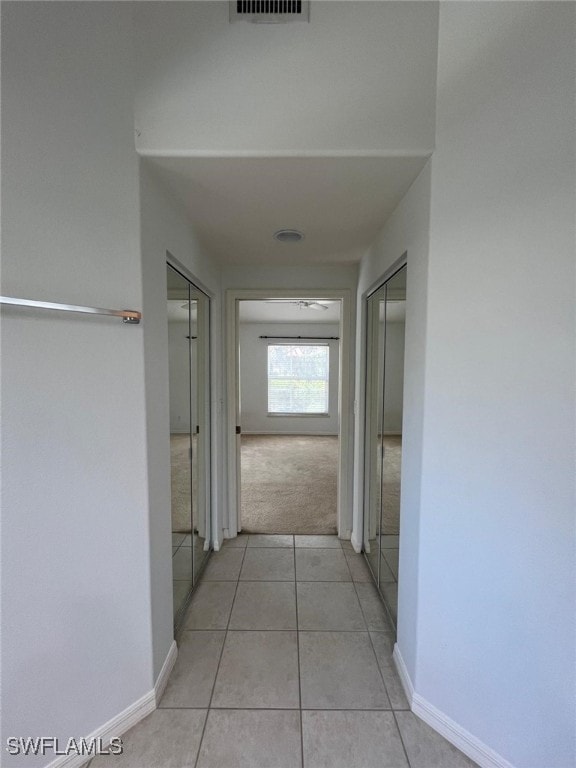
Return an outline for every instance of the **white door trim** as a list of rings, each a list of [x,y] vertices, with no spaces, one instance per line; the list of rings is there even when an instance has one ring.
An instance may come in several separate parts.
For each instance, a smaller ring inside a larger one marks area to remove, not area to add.
[[[228,520],[224,520],[225,536],[232,537],[237,536],[239,524],[239,480],[237,441],[236,433],[239,383],[238,378],[238,350],[239,344],[237,307],[239,300],[296,299],[341,300],[340,327],[340,368],[339,407],[340,423],[338,508],[337,513],[338,533],[341,538],[350,539],[352,527],[353,451],[353,388],[351,359],[352,349],[352,293],[350,289],[329,290],[321,288],[313,289],[226,289],[225,317],[226,338],[225,348],[226,358],[226,395],[227,403],[226,426],[228,482]]]

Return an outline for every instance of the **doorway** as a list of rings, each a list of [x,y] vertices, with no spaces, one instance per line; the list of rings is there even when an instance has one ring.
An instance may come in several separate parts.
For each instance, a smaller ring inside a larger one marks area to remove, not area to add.
[[[209,553],[210,544],[210,459],[209,350],[209,297],[172,266],[167,264],[167,296],[170,424],[172,550],[174,614],[175,626],[179,625]]]
[[[229,413],[230,439],[229,443],[230,491],[231,501],[228,537],[242,531],[256,533],[338,534],[349,539],[351,527],[350,503],[346,503],[351,485],[348,476],[351,467],[350,442],[343,438],[350,433],[350,413],[341,407],[349,391],[350,291],[300,291],[292,293],[277,291],[228,291],[228,392],[234,392]]]
[[[240,526],[244,533],[333,535],[337,533],[337,508],[339,439],[340,301],[319,299],[239,301],[239,361],[241,434],[240,465]]]
[[[405,326],[406,280],[407,269],[405,264],[367,298],[367,343],[365,480],[364,531],[364,552],[374,580],[384,601],[393,625],[397,626],[401,480]]]

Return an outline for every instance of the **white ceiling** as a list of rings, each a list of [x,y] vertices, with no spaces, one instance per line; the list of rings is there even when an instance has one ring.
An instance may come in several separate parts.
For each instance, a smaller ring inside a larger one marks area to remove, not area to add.
[[[241,322],[278,323],[338,323],[340,316],[340,301],[325,302],[327,310],[321,310],[298,307],[295,303],[281,301],[252,301],[244,300],[239,302],[239,317]],[[308,297],[307,301],[312,301]]]
[[[253,301],[243,300],[239,302],[239,318],[241,322],[250,323],[307,323],[319,323],[323,324],[332,323],[338,323],[340,319],[340,302],[323,300],[321,298],[317,301],[324,303],[327,309],[323,310],[305,308],[298,306],[297,300],[257,300]],[[380,320],[384,320],[385,315],[388,322],[405,322],[405,301],[399,300],[386,302],[382,301],[380,309]],[[169,322],[188,322],[188,303],[182,299],[169,299],[167,303],[168,317]],[[196,322],[196,303],[192,301],[191,316],[192,323]],[[304,301],[313,301],[309,297]]]
[[[188,302],[182,299],[169,299],[167,302],[168,322],[188,322],[189,314],[189,307]],[[190,302],[191,306],[190,316],[193,323],[196,321],[196,302]]]
[[[359,261],[426,162],[427,157],[387,157],[225,158],[149,158],[145,160],[185,207],[200,242],[209,254],[222,264],[233,263],[269,264],[346,263]],[[296,228],[304,233],[305,239],[298,243],[279,243],[273,239],[273,233],[282,228]]]
[[[237,156],[252,152],[263,156],[342,155],[420,155],[434,148],[438,20],[438,2],[341,1],[311,2],[310,23],[265,24],[229,23],[229,2],[134,2],[134,17],[136,67],[135,117],[137,150],[144,156],[186,155]]]
[[[359,262],[426,162],[434,148],[438,13],[437,2],[332,2],[312,2],[310,22],[284,25],[229,23],[228,2],[135,3],[134,19],[136,66],[135,122],[137,150],[184,206],[199,241],[209,255],[222,264],[302,265]],[[301,230],[306,238],[298,244],[277,243],[272,234],[283,227]]]

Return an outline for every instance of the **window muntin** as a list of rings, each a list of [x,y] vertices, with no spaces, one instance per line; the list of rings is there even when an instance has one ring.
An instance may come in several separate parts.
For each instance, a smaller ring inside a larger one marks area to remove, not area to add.
[[[268,415],[329,415],[329,347],[326,343],[321,345],[305,344],[268,344]]]

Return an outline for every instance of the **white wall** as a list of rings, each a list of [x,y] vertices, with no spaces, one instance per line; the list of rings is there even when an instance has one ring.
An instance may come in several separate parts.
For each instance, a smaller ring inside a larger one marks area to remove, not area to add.
[[[574,3],[477,3],[441,3],[436,151],[432,163],[432,181],[425,417],[423,452],[417,665],[414,682],[420,694],[518,768],[569,768],[575,764],[575,596],[574,403],[575,304],[574,212],[575,208],[574,127]]]
[[[222,476],[222,387],[219,277],[215,266],[201,249],[183,211],[159,182],[144,160],[140,160],[141,236],[143,274],[143,290],[145,361],[151,542],[152,624],[154,635],[154,672],[158,674],[172,641],[172,597],[170,487],[170,447],[169,380],[166,260],[168,251],[188,273],[197,285],[213,296],[211,304],[211,329],[212,357],[211,364],[213,408],[211,412],[213,473],[212,478],[213,537],[220,541],[222,508],[225,502],[225,491]]]
[[[52,756],[19,758],[4,753],[5,736],[86,736],[150,691],[153,685],[143,367],[143,326],[129,326],[114,318],[69,315],[13,308],[2,311],[2,688],[3,766],[46,765]],[[8,295],[84,305],[140,309],[142,305],[138,209],[138,169],[133,136],[130,8],[110,3],[2,3],[2,292]]]
[[[267,402],[268,398],[267,383],[267,354],[268,344],[276,342],[259,339],[261,335],[279,336],[285,334],[289,336],[328,336],[339,337],[339,324],[299,323],[278,324],[249,322],[240,324],[241,421],[243,433],[272,434],[306,434],[315,435],[328,434],[337,435],[339,427],[339,341],[317,341],[329,344],[329,416],[291,417],[268,416]]]
[[[430,162],[416,180],[401,203],[386,224],[377,240],[362,260],[358,283],[356,390],[360,416],[356,422],[355,449],[355,491],[353,543],[359,548],[362,541],[364,413],[363,405],[365,357],[365,318],[361,298],[379,285],[392,267],[407,253],[407,272],[403,412],[402,496],[401,501],[401,550],[409,554],[402,559],[402,578],[399,584],[399,602],[402,607],[398,622],[398,642],[408,669],[413,676],[416,665],[416,650],[418,611],[418,578],[421,457],[423,436],[426,330],[430,189]]]
[[[221,272],[223,289],[284,289],[288,290],[297,289],[311,290],[344,289],[355,290],[358,272],[358,266],[354,264],[324,265],[311,264],[302,266],[273,265],[223,265]]]
[[[574,3],[441,3],[437,148],[430,165],[417,180],[361,264],[360,293],[406,249],[408,254],[403,480],[401,520],[398,646],[416,692],[419,711],[440,727],[449,718],[482,765],[512,765],[517,768],[574,767],[575,632],[574,623],[574,187]],[[431,182],[429,264],[427,255],[428,191]]]
[[[313,2],[310,23],[270,24],[229,23],[228,2],[170,3],[150,2],[138,4],[136,11],[138,88],[136,102],[136,124],[139,130],[138,149],[144,153],[235,152],[279,153],[334,152],[346,154],[352,150],[425,153],[433,148],[438,3],[425,2],[397,3],[382,2],[358,3],[345,2]]]

